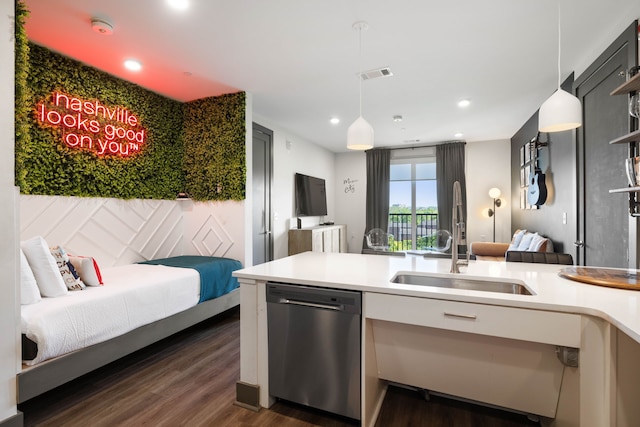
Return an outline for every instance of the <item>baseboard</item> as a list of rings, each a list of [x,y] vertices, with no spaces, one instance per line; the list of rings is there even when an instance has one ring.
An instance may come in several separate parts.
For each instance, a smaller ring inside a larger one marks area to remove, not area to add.
[[[21,411],[18,411],[17,414],[11,417],[4,420],[0,421],[0,427],[23,427],[24,423],[23,414]]]

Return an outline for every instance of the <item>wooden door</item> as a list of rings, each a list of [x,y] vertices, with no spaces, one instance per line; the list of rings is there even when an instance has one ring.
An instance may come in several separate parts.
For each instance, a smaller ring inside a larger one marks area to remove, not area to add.
[[[577,264],[610,267],[627,267],[631,264],[635,264],[635,260],[630,261],[630,220],[627,195],[609,194],[609,189],[625,187],[627,183],[623,164],[629,153],[629,147],[622,144],[610,146],[609,141],[630,132],[630,125],[627,98],[623,96],[610,96],[611,91],[625,81],[627,69],[637,62],[637,24],[632,24],[574,84],[576,94],[583,104],[583,125],[577,132],[577,143],[578,163],[577,167],[578,197]]]

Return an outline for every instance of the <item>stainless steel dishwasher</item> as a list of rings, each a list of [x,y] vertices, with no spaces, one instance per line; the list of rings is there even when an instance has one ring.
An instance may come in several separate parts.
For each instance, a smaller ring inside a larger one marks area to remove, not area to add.
[[[268,348],[269,368],[269,392],[272,396],[355,419],[360,420],[361,385],[360,364],[361,354],[361,293],[359,292],[268,282],[267,287]]]

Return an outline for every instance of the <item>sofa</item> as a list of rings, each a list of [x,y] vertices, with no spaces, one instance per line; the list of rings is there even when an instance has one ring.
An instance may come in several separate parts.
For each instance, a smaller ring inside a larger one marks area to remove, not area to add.
[[[554,252],[552,241],[547,237],[543,236],[536,232],[532,232],[518,229],[514,233],[511,242],[507,243],[495,242],[472,242],[470,246],[470,253],[475,256],[477,260],[501,261],[505,261],[506,251],[513,251],[540,252]]]

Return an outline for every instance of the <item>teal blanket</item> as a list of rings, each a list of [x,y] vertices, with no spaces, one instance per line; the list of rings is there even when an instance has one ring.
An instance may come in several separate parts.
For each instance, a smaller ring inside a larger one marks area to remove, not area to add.
[[[197,270],[200,276],[200,298],[199,303],[207,300],[216,298],[230,292],[239,286],[237,279],[232,276],[232,272],[242,268],[241,263],[237,260],[228,258],[201,256],[178,256],[176,257],[144,261],[139,264],[147,264],[162,265],[174,267],[191,268]]]

